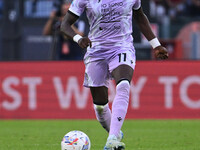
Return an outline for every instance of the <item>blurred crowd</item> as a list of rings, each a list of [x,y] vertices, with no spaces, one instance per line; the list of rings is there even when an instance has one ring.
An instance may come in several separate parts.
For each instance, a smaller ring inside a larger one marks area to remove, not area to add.
[[[188,16],[196,17],[200,17],[200,0],[150,0],[150,15],[153,17],[159,17],[157,18],[167,15],[165,16],[170,16],[172,19],[178,16]],[[57,3],[57,4],[65,0],[26,0],[24,1],[25,7],[25,16],[32,17],[48,17],[48,16],[51,11],[53,7],[54,10],[55,6],[54,4]],[[3,4],[3,0],[0,0],[0,15],[2,14]]]
[[[2,16],[3,12],[3,2],[4,1],[0,0],[0,18]]]
[[[151,0],[150,3],[150,15],[159,19],[160,18],[164,16],[170,16],[172,19],[178,16],[185,16],[200,17],[200,0]]]
[[[150,10],[151,16],[155,17],[159,17],[165,15],[167,15],[173,18],[177,16],[191,16],[200,17],[200,0],[150,0]],[[50,12],[51,12],[52,8],[55,8],[55,3],[59,4],[59,3],[63,1],[64,0],[25,0],[25,16],[33,17],[36,16],[47,17]],[[0,14],[2,14],[3,4],[3,0],[0,0]],[[37,8],[37,13],[36,11]]]
[[[84,54],[83,50],[79,47],[77,43],[65,36],[60,32],[59,27],[61,23],[71,4],[72,0],[55,0],[53,4],[53,9],[52,9],[49,17],[43,29],[43,35],[51,35],[53,38],[52,46],[50,55],[51,59],[64,60],[80,60],[82,59]],[[85,25],[84,21],[83,21],[79,19],[76,23],[72,25],[72,27],[75,32],[76,33],[82,36],[84,36]]]
[[[15,0],[15,5],[17,10],[22,10],[17,7],[23,7],[22,14],[24,18],[28,18],[34,20],[39,18],[39,20],[46,21],[43,25],[38,27],[39,32],[41,37],[47,38],[52,37],[52,41],[47,44],[52,48],[47,48],[52,50],[50,50],[50,58],[60,60],[81,60],[83,57],[85,52],[74,42],[61,34],[59,30],[59,25],[62,21],[63,17],[68,10],[70,5],[73,0],[20,0]],[[149,9],[149,14],[147,14],[151,20],[150,21],[156,24],[155,29],[159,37],[163,39],[168,39],[176,37],[178,33],[185,24],[196,21],[198,22],[200,19],[200,0],[148,0],[140,0],[144,3],[143,7],[145,11]],[[86,15],[84,14],[73,26],[74,31],[82,36],[87,35],[88,31],[88,25],[86,21]],[[0,0],[0,19],[4,18],[3,17],[3,13],[6,12],[7,7],[5,7],[7,0]],[[17,6],[18,2],[23,2],[23,5],[18,5]],[[135,38],[135,40],[139,40],[136,42],[140,42],[140,39]],[[41,43],[45,45],[47,43]],[[54,58],[51,56],[55,56]],[[196,24],[195,27],[196,30]]]

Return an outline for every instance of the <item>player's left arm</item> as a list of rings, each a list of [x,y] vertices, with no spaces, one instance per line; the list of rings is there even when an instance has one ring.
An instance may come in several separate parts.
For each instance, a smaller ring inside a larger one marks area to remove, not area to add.
[[[134,10],[133,9],[134,19],[137,23],[140,29],[140,30],[150,43],[154,50],[155,57],[159,59],[167,59],[168,57],[168,53],[166,48],[162,46],[153,32],[151,28],[150,22],[149,21],[147,17],[144,13],[142,7],[138,8],[140,9]]]

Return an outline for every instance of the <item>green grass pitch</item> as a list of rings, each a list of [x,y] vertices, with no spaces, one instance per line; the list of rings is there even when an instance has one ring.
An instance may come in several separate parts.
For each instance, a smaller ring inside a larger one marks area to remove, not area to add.
[[[91,150],[103,150],[103,148],[107,138],[107,134],[96,120],[0,120],[0,150],[60,150],[60,143],[63,136],[68,132],[72,130],[80,130],[86,133],[90,138],[92,145]],[[124,133],[124,137],[123,141],[126,145],[126,150],[200,150],[200,120],[126,120],[124,124],[122,129]]]

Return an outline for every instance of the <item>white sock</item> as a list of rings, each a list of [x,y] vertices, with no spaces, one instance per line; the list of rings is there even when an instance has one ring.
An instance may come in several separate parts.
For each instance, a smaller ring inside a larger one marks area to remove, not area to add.
[[[94,103],[94,108],[97,120],[98,120],[104,129],[105,129],[108,133],[110,129],[111,115],[111,111],[108,104],[104,105],[95,105]]]
[[[125,119],[128,107],[129,101],[129,97],[130,85],[128,81],[127,80],[123,80],[117,85],[116,89],[116,93],[112,106],[112,115],[110,129],[109,135],[115,135],[117,137],[120,133],[121,128]]]

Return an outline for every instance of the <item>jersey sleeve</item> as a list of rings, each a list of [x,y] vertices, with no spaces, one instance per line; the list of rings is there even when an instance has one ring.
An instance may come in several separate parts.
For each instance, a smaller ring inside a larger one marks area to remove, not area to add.
[[[141,0],[136,0],[136,1],[133,7],[134,10],[138,10],[141,6]]]
[[[79,16],[84,12],[86,5],[86,0],[73,0],[70,6],[69,11],[73,13],[78,16]]]

